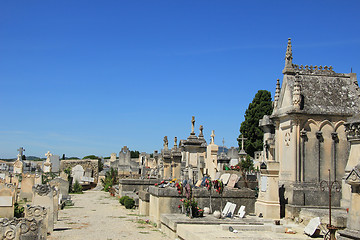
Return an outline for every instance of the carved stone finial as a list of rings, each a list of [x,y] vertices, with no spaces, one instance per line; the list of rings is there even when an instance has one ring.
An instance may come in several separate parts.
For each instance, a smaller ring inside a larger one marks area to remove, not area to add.
[[[215,135],[214,130],[212,130],[211,137],[211,144],[214,144],[214,139]]]
[[[174,147],[176,150],[177,146],[177,137],[174,137]]]
[[[293,105],[296,110],[300,110],[301,100],[301,93],[300,82],[300,78],[298,73],[296,73],[294,86],[293,93]]]
[[[164,150],[168,150],[168,140],[166,135],[163,140],[164,141],[164,145],[162,146],[164,146]]]
[[[279,79],[277,79],[276,88],[274,99],[274,108],[277,107],[279,98],[280,96],[280,83]]]
[[[292,51],[291,38],[288,38],[288,42],[286,51],[285,60],[285,66],[283,70],[283,73],[293,73],[294,71],[293,65],[292,62],[293,57],[292,56]]]
[[[199,137],[203,137],[203,125],[200,125],[199,130],[200,130]]]
[[[192,116],[192,122],[191,120],[192,126],[191,131],[191,135],[195,135],[194,129],[195,127],[195,116]]]

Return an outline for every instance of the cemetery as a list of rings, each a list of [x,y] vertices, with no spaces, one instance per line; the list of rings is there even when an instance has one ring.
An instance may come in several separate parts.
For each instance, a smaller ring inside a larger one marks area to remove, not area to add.
[[[124,145],[118,154],[112,152],[109,159],[62,159],[48,151],[45,155],[46,160],[27,166],[23,159],[23,147],[18,149],[17,159],[4,167],[0,174],[0,205],[1,239],[51,239],[74,229],[62,226],[70,208],[80,217],[75,224],[91,215],[100,218],[97,212],[100,208],[112,218],[125,216],[110,215],[119,212],[138,215],[144,221],[163,233],[162,239],[213,239],[217,237],[251,239],[262,239],[259,232],[271,239],[307,239],[316,238],[335,239],[360,239],[360,91],[355,73],[336,73],[332,66],[313,66],[293,64],[292,46],[291,39],[287,40],[282,85],[277,78],[275,95],[272,104],[272,113],[262,116],[257,124],[263,131],[263,150],[255,152],[259,165],[246,168],[246,164],[255,160],[246,153],[243,143],[249,139],[242,131],[238,139],[239,147],[226,147],[215,144],[215,130],[211,134],[209,144],[205,139],[203,125],[199,125],[199,130],[196,134],[195,115],[191,119],[190,135],[185,139],[178,140],[175,136],[171,148],[168,137],[164,135],[162,149],[151,153],[140,153],[138,158],[131,157],[131,150]],[[89,197],[88,205],[99,202],[105,206],[85,205],[83,196]],[[106,204],[113,206],[112,211]],[[77,229],[86,228],[85,224]],[[105,169],[99,169],[102,163]]]

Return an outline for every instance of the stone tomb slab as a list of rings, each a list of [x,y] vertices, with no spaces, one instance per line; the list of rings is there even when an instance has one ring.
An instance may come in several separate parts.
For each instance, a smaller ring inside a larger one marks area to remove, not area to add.
[[[237,182],[239,178],[237,174],[231,174],[229,181],[227,186],[231,188],[234,188],[236,183],[237,183]]]
[[[220,179],[223,183],[224,185],[228,184],[228,182],[230,178],[230,174],[228,173],[224,173],[226,174],[221,175]]]

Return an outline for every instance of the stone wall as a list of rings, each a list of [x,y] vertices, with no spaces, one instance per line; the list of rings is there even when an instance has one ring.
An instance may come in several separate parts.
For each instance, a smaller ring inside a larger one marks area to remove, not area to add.
[[[149,188],[150,199],[149,210],[149,216],[151,220],[159,225],[160,224],[160,218],[161,214],[168,213],[180,213],[178,206],[181,205],[180,200],[185,197],[178,194],[177,188],[159,188],[154,186]],[[254,207],[256,199],[255,195],[255,191],[248,189],[229,189],[225,188],[222,199],[222,207],[224,207],[227,201],[234,203],[237,205],[235,212],[238,211],[239,207],[243,204],[246,208],[246,212],[250,213],[254,212]],[[210,206],[209,199],[209,192],[205,189],[193,189],[193,195],[194,199],[198,202],[198,206],[202,208]],[[221,209],[221,196],[214,191],[212,191],[212,211],[223,209]]]

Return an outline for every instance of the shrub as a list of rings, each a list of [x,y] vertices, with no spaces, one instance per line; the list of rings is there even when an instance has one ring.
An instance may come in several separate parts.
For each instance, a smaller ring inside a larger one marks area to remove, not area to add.
[[[78,181],[76,179],[76,183],[75,181],[73,188],[73,193],[82,193],[82,187]]]
[[[130,198],[126,198],[128,199],[125,199],[124,204],[126,209],[131,209],[135,207],[135,203],[134,199]]]
[[[127,196],[124,196],[120,198],[119,201],[121,205],[124,205],[125,204],[125,200],[131,198]]]
[[[14,217],[19,218],[23,217],[24,215],[24,207],[20,207],[18,203],[15,203],[14,206]]]

